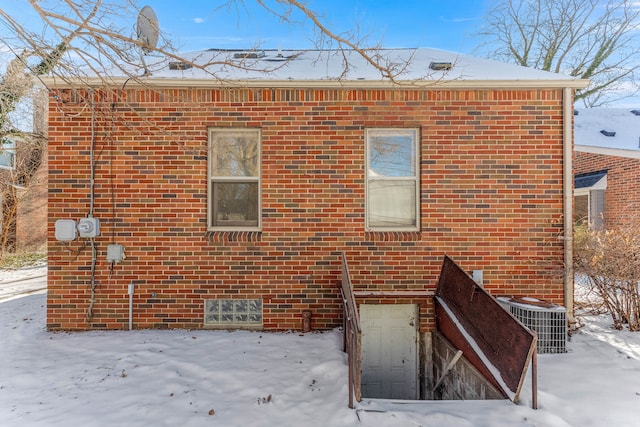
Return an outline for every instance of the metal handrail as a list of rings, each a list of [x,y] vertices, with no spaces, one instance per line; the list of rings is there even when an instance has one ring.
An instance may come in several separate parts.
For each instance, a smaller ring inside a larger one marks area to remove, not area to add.
[[[350,278],[348,266],[345,253],[341,252],[342,264],[342,281],[340,290],[344,305],[343,316],[343,328],[344,334],[343,351],[347,352],[348,356],[348,366],[349,370],[348,374],[349,390],[349,408],[354,408],[354,396],[357,401],[361,401],[361,330],[357,307]]]

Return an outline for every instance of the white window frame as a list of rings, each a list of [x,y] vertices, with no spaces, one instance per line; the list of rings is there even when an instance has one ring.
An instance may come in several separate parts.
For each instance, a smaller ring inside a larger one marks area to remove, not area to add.
[[[592,191],[597,190],[602,190],[606,191],[607,187],[607,175],[605,174],[598,182],[593,185],[589,187],[585,187],[577,189],[574,189],[574,198],[578,196],[587,196],[587,223],[589,229],[596,229],[602,227],[604,224],[604,218],[594,218],[592,210],[595,208],[592,205],[592,201],[593,195]],[[607,206],[604,206],[605,211]],[[599,213],[604,213],[604,211]]]
[[[6,155],[10,160],[10,165],[4,163],[0,161],[0,169],[4,169],[13,170],[16,168],[16,141],[9,138],[4,138],[0,143],[0,159]],[[7,145],[11,145],[7,148],[6,147]]]
[[[262,224],[262,213],[261,168],[261,151],[262,141],[261,130],[256,128],[210,128],[208,132],[208,182],[207,215],[207,227],[209,231],[260,231]],[[213,156],[215,155],[214,142],[214,135],[217,133],[239,133],[254,134],[257,139],[257,176],[223,176],[215,174]],[[256,183],[258,188],[257,203],[257,225],[244,225],[240,224],[226,225],[215,225],[213,217],[215,215],[214,200],[214,188],[217,183]]]
[[[365,130],[365,231],[419,231],[421,222],[420,217],[420,132],[418,128],[371,128]],[[372,182],[413,181],[415,190],[414,198],[415,202],[414,210],[415,214],[415,224],[410,226],[395,225],[383,226],[371,224],[372,209],[371,204],[372,199],[370,195]],[[372,172],[370,155],[372,150],[370,146],[372,137],[386,135],[394,136],[407,136],[411,138],[413,145],[412,157],[411,162],[413,169],[413,176],[389,176],[385,177],[375,176]]]
[[[591,205],[590,207],[591,199],[589,192],[590,193],[588,188],[584,188],[586,189],[575,189],[574,192],[574,215],[575,213],[575,199],[578,197],[582,196],[586,196],[587,198],[587,216],[586,221],[588,225],[590,222],[590,211]]]

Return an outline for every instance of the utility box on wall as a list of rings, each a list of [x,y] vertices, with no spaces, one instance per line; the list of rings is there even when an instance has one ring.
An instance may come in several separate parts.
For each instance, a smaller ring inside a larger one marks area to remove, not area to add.
[[[107,246],[107,262],[122,262],[124,259],[124,247],[119,244],[111,244]]]
[[[86,217],[88,218],[83,218],[79,220],[78,225],[78,229],[80,237],[87,238],[93,238],[99,236],[100,232],[99,222],[97,218],[91,217]]]
[[[65,242],[69,241],[73,241],[77,236],[77,223],[73,220],[57,220],[55,223],[55,236],[56,240]]]

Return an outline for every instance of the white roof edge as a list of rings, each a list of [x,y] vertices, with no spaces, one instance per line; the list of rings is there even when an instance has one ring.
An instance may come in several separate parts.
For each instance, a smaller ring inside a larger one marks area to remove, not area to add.
[[[588,86],[590,80],[580,79],[533,80],[432,80],[406,81],[400,80],[393,82],[380,80],[376,81],[368,80],[304,80],[300,79],[284,80],[254,79],[250,80],[234,79],[230,80],[214,79],[164,78],[143,77],[138,79],[126,78],[91,78],[74,81],[63,80],[52,77],[42,77],[41,80],[50,88],[72,88],[80,84],[84,87],[116,86],[139,87],[206,88],[226,87],[267,88],[316,88],[339,89],[349,88],[360,89],[404,89],[411,88],[422,89],[434,86],[455,89],[472,89],[477,88],[484,89],[493,88],[522,89],[543,89],[564,88],[581,89]]]
[[[575,144],[574,147],[575,151],[596,154],[600,154],[620,157],[640,159],[640,150],[633,150],[625,149],[583,145]]]

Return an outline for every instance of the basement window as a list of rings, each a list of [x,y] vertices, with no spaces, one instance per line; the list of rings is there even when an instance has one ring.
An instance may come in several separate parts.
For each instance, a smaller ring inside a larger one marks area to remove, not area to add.
[[[221,327],[261,327],[263,319],[262,308],[262,299],[224,299],[222,300],[212,299],[210,300],[205,300],[205,315],[204,326]]]

